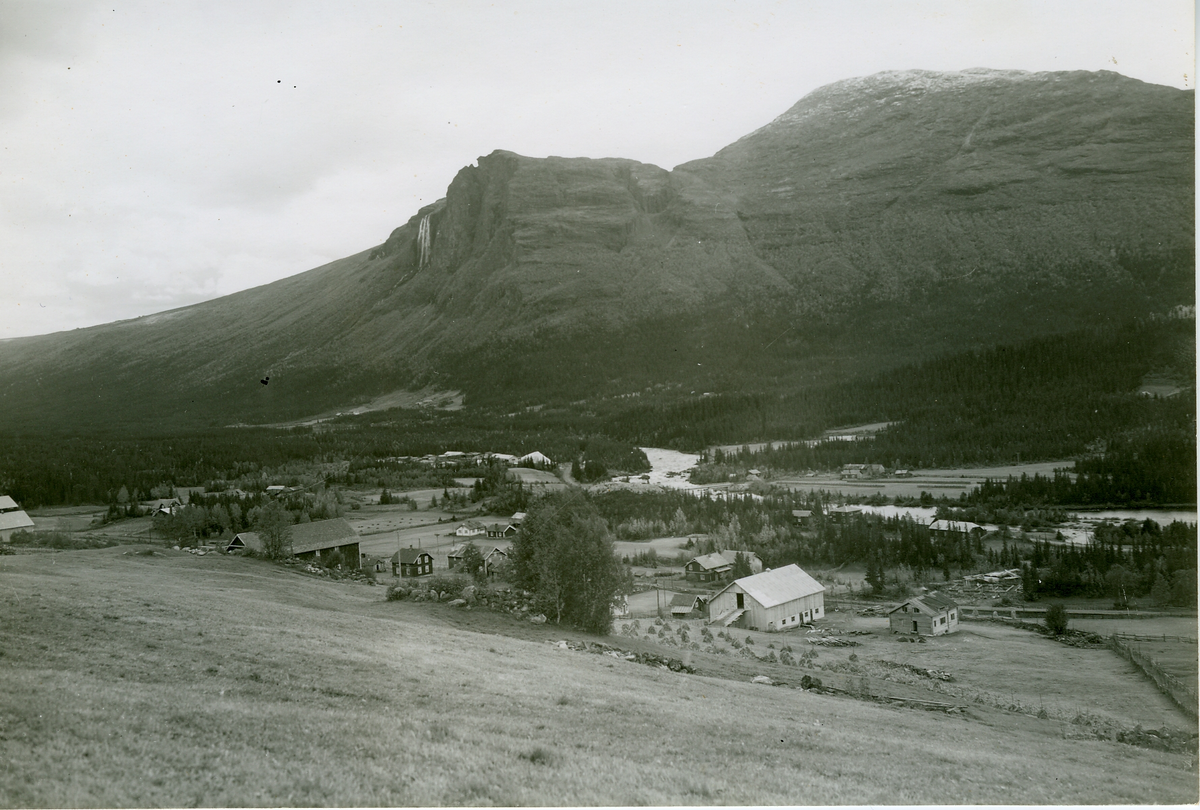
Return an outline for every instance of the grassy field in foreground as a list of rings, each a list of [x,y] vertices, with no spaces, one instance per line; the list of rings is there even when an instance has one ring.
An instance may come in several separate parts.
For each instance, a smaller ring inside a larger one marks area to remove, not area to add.
[[[497,615],[436,605],[384,602],[383,588],[318,580],[254,560],[122,547],[0,557],[0,806],[75,806],[663,804],[1191,803],[1197,800],[1196,758],[1105,741],[1065,738],[1060,724],[979,707],[957,717],[749,683],[729,660],[727,678],[676,673],[599,655],[556,649],[544,642],[578,635]]]

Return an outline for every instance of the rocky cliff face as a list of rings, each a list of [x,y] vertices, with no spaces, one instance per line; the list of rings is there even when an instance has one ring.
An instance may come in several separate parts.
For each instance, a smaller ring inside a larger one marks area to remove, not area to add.
[[[124,417],[215,423],[275,421],[348,406],[380,393],[416,384],[466,389],[473,398],[502,402],[635,389],[655,381],[717,389],[794,386],[834,368],[852,370],[1194,303],[1194,95],[1109,74],[969,71],[960,74],[890,73],[833,84],[806,97],[779,118],[714,155],[670,170],[622,159],[529,158],[498,150],[459,172],[442,200],[421,209],[377,248],[292,278],[197,306],[122,323],[0,344],[0,426]]]

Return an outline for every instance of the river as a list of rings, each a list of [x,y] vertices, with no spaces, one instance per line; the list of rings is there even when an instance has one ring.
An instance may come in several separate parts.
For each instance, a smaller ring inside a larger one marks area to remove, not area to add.
[[[1198,520],[1197,510],[1159,509],[1142,509],[1130,510],[1116,509],[1076,512],[1071,526],[1064,527],[1063,533],[1069,539],[1079,542],[1086,542],[1088,525],[1108,520],[1122,521],[1131,519],[1141,521],[1148,518],[1162,526],[1178,521],[1195,524]],[[689,483],[687,473],[699,462],[699,455],[659,448],[642,447],[651,466],[649,483],[677,489],[692,489],[705,488]],[[864,506],[862,511],[889,517],[908,515],[913,519],[926,524],[934,519],[936,511],[934,507],[915,507],[888,505],[880,506]]]

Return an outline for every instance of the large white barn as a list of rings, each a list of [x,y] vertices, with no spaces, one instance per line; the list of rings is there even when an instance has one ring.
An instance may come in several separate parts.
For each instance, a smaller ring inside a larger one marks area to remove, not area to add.
[[[809,623],[824,616],[824,587],[795,564],[782,567],[736,580],[709,599],[710,622],[772,632],[788,629]]]
[[[13,533],[20,530],[30,530],[34,528],[34,523],[12,498],[6,495],[0,495],[0,542],[9,542]]]

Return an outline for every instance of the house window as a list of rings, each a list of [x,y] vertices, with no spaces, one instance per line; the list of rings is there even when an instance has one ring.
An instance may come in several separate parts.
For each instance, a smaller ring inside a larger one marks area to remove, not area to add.
[[[950,620],[954,620],[955,618],[955,613],[951,612],[949,615]]]

